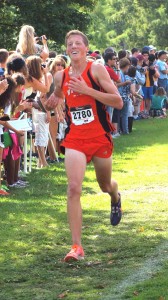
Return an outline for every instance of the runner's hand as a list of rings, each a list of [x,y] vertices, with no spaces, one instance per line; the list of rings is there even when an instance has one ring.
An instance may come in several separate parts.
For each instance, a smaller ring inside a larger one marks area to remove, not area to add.
[[[51,95],[44,103],[46,110],[50,111],[55,109],[57,106],[59,104],[63,102],[63,99],[58,97],[53,93]]]
[[[84,80],[82,76],[80,76],[79,79],[74,77],[70,78],[72,79],[70,80],[68,85],[70,89],[74,92],[76,92],[80,94],[87,94],[87,90],[90,89]]]

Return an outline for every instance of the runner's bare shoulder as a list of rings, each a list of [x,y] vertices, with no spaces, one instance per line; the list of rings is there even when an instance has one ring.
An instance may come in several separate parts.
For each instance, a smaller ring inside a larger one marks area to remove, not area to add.
[[[98,81],[100,80],[98,79],[105,77],[103,76],[107,77],[105,76],[109,77],[108,73],[104,65],[100,63],[93,62],[91,66],[91,72],[94,78]]]

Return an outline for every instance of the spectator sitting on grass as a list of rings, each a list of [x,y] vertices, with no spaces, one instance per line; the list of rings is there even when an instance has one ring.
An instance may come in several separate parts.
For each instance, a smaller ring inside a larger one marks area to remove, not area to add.
[[[156,92],[153,96],[152,99],[152,103],[150,113],[151,111],[150,115],[154,117],[157,116],[164,117],[168,116],[166,114],[166,105],[168,102],[168,100],[165,89],[163,87],[159,87]]]

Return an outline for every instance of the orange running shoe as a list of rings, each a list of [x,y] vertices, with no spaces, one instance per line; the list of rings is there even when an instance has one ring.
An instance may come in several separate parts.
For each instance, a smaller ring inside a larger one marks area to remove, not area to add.
[[[0,195],[7,196],[8,196],[10,195],[11,194],[2,189],[0,189]]]
[[[69,253],[65,256],[64,261],[66,262],[70,262],[68,261],[72,260],[76,261],[84,259],[84,251],[82,247],[83,246],[73,245]]]

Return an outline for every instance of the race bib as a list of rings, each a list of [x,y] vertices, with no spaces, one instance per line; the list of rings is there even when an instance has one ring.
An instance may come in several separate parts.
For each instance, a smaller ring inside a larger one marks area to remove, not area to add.
[[[72,119],[72,123],[77,126],[80,125],[87,124],[93,121],[94,121],[94,117],[92,107],[89,105],[85,106],[79,107],[72,107],[70,110],[71,115]]]

